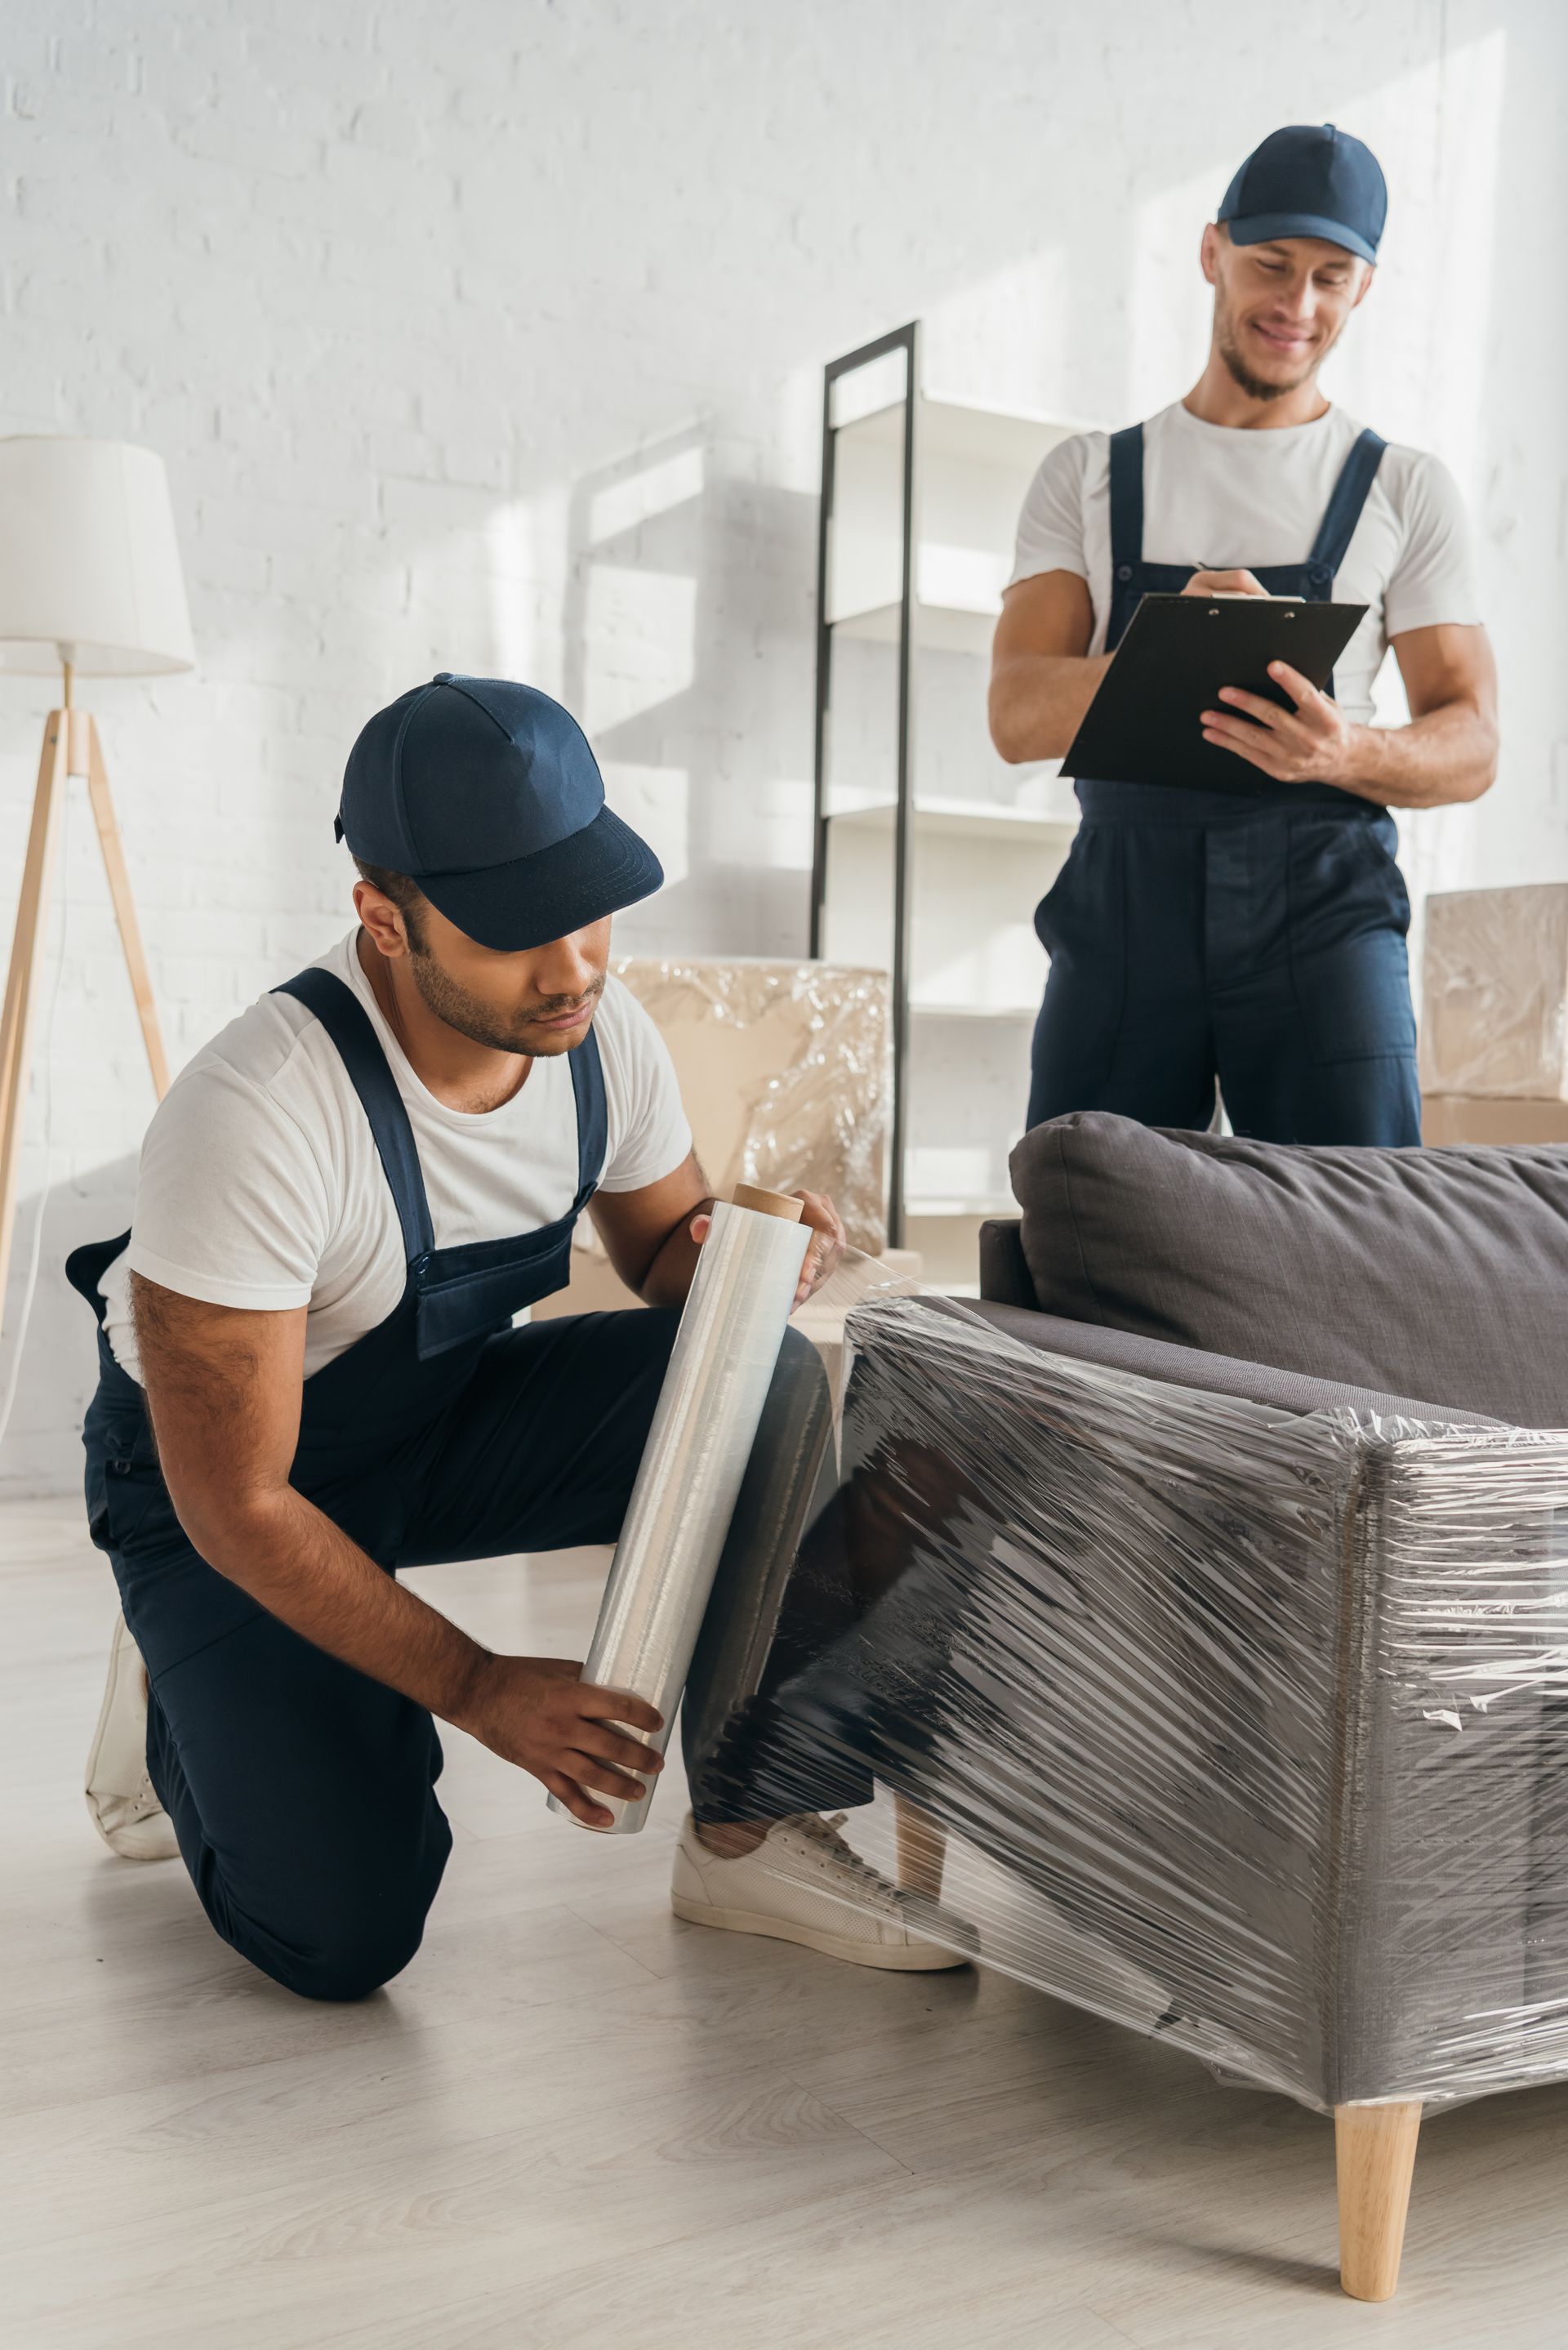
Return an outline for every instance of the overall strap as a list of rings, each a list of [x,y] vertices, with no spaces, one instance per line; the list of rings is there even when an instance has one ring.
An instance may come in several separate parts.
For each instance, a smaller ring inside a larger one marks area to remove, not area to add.
[[[1144,532],[1144,450],[1143,427],[1140,421],[1111,434],[1109,442],[1109,498],[1113,579],[1125,583],[1131,577],[1132,568],[1142,561]]]
[[[1347,455],[1324,515],[1308,561],[1325,567],[1331,577],[1339,569],[1357,524],[1387,443],[1369,428],[1363,431]]]
[[[293,995],[321,1022],[337,1050],[367,1117],[398,1213],[408,1263],[428,1254],[433,1247],[433,1229],[412,1130],[403,1101],[369,1016],[349,986],[322,967],[310,967],[272,992]]]
[[[67,1281],[91,1307],[101,1328],[106,1317],[106,1303],[99,1284],[111,1264],[122,1254],[131,1240],[130,1230],[112,1239],[96,1243],[84,1243],[69,1253],[65,1265]]]
[[[578,1188],[575,1208],[580,1210],[594,1191],[603,1169],[607,1145],[607,1113],[601,1059],[597,1031],[591,1026],[584,1041],[568,1054],[576,1111],[578,1143]]]

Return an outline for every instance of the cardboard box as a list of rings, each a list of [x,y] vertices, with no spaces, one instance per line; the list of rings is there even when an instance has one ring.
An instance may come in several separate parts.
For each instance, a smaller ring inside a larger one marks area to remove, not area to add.
[[[1433,894],[1426,903],[1420,1066],[1424,1094],[1542,1103],[1568,1099],[1568,883]]]
[[[875,1256],[886,1243],[885,1162],[891,1097],[889,984],[886,972],[835,963],[743,958],[628,958],[614,968],[652,1015],[671,1054],[700,1158],[718,1195],[741,1180],[787,1191],[805,1189],[825,1191],[834,1199],[854,1246]]]
[[[1429,1145],[1450,1143],[1528,1145],[1532,1144],[1568,1144],[1568,1102],[1561,1100],[1521,1099],[1435,1095],[1424,1097],[1422,1109],[1423,1143]]]
[[[835,1200],[852,1246],[875,1258],[886,1251],[885,1168],[890,1099],[890,997],[887,972],[857,966],[753,958],[623,958],[611,967],[650,1012],[670,1052],[700,1159],[718,1196],[741,1180],[787,1191],[818,1190]],[[587,1217],[578,1222],[569,1289],[533,1309],[537,1316],[628,1307],[638,1303],[612,1270]],[[918,1279],[920,1260],[908,1252],[894,1252],[890,1260]]]

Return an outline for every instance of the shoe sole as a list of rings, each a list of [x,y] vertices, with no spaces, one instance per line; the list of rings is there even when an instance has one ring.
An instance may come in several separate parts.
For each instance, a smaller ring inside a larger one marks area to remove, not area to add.
[[[880,1945],[838,1938],[812,1928],[768,1915],[700,1904],[672,1894],[671,1906],[674,1914],[687,1922],[789,1941],[845,1962],[898,1971],[950,1970],[970,1963],[962,1955],[931,1945]]]
[[[144,1864],[177,1857],[179,1851],[171,1823],[162,1809],[111,1826],[105,1824],[101,1806],[130,1800],[123,1793],[107,1794],[93,1785],[105,1737],[122,1687],[122,1675],[128,1670],[139,1673],[143,1669],[141,1656],[130,1639],[121,1614],[117,1616],[105,1691],[84,1771],[84,1798],[92,1825],[106,1846],[116,1856]]]
[[[114,1828],[107,1828],[92,1812],[89,1802],[89,1814],[101,1837],[115,1856],[138,1864],[153,1864],[180,1858],[180,1850],[171,1822],[162,1809]]]

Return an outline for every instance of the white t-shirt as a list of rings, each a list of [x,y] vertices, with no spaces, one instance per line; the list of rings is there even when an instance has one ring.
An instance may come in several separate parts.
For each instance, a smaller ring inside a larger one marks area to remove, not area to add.
[[[1144,425],[1144,560],[1198,567],[1230,568],[1305,562],[1347,454],[1364,428],[1336,406],[1309,424],[1247,431],[1206,423],[1178,402]],[[1373,713],[1372,689],[1391,637],[1425,626],[1479,623],[1463,505],[1451,474],[1431,455],[1391,442],[1386,448],[1332,590],[1335,601],[1366,603],[1366,616],[1334,669],[1335,696],[1352,719],[1366,722]],[[1012,582],[1054,570],[1072,571],[1088,581],[1096,617],[1090,653],[1104,651],[1112,587],[1108,433],[1091,431],[1061,442],[1044,457],[1027,494],[1019,523]]]
[[[127,1295],[132,1269],[180,1295],[246,1310],[307,1309],[304,1369],[307,1378],[389,1316],[403,1294],[406,1265],[400,1222],[366,1116],[327,1031],[296,997],[268,993],[236,1018],[185,1066],[154,1115],[142,1148],[130,1245],[101,1280],[109,1346],[122,1368],[140,1376]],[[567,1212],[577,1191],[578,1149],[575,1095],[566,1055],[535,1057],[519,1092],[496,1109],[472,1115],[446,1107],[422,1085],[380,1013],[350,934],[318,962],[349,985],[369,1017],[410,1119],[438,1250],[514,1235],[545,1226]],[[595,1019],[607,1097],[607,1144],[598,1187],[611,1193],[636,1190],[674,1172],[693,1147],[671,1060],[649,1014],[619,981],[609,978]]]

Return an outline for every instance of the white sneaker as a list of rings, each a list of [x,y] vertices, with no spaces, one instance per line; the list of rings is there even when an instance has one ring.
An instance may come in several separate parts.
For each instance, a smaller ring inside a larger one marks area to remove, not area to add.
[[[845,1814],[828,1820],[805,1814],[774,1823],[759,1846],[739,1858],[724,1859],[704,1846],[688,1813],[675,1852],[670,1904],[676,1915],[691,1922],[790,1940],[846,1961],[896,1970],[937,1970],[962,1966],[965,1957],[911,1933],[898,1888],[854,1853],[837,1832]]]
[[[117,1614],[111,1645],[107,1686],[85,1773],[86,1801],[92,1823],[111,1850],[129,1860],[153,1861],[177,1856],[178,1847],[172,1825],[152,1787],[145,1761],[148,1718],[147,1679],[140,1657],[121,1614]]]

